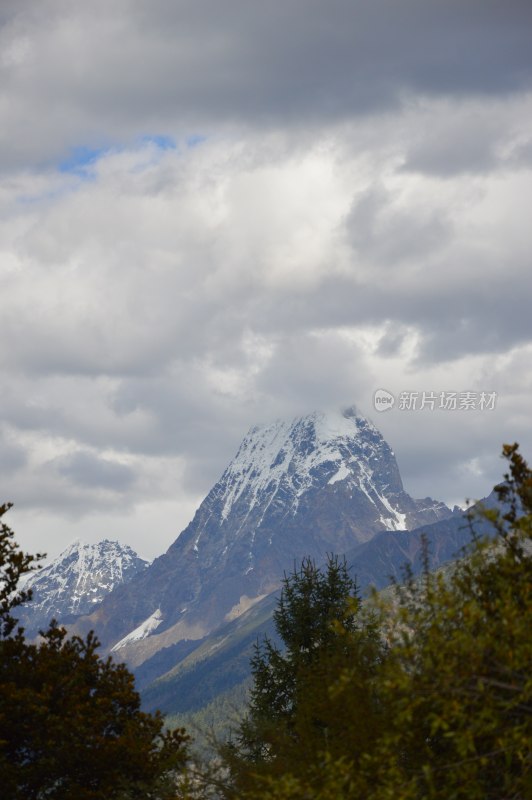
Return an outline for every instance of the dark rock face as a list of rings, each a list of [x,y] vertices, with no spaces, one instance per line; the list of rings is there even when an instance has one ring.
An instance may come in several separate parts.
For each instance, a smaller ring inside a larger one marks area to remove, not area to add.
[[[112,590],[146,568],[148,563],[139,557],[129,546],[107,540],[94,544],[73,543],[51,563],[32,574],[24,588],[32,588],[33,596],[32,602],[17,609],[17,617],[29,636],[35,636],[40,629],[47,627],[52,617],[65,624],[83,614],[90,614]]]
[[[328,552],[343,553],[387,530],[396,531],[431,523],[450,516],[451,512],[444,504],[429,500],[415,501],[404,491],[393,452],[372,424],[353,409],[337,414],[317,413],[288,422],[252,429],[243,441],[236,456],[201,505],[190,524],[165,554],[126,584],[115,589],[94,614],[78,623],[78,631],[94,627],[105,645],[136,667],[159,650],[184,639],[198,639],[240,614],[278,586],[282,575],[307,555],[321,563]]]

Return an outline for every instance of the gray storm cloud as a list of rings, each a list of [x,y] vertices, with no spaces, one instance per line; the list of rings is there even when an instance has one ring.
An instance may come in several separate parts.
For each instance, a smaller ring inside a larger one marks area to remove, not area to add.
[[[457,98],[506,96],[529,89],[531,76],[530,51],[531,5],[525,0],[471,0],[467,4],[454,0],[379,0],[371,3],[333,0],[325,5],[317,0],[275,0],[267,4],[249,4],[246,0],[175,2],[138,0],[109,3],[97,0],[89,5],[52,0],[22,2],[4,2],[0,33],[3,66],[2,99],[6,112],[1,136],[4,166],[58,158],[70,145],[126,139],[152,132],[211,133],[237,124],[261,130],[268,128],[320,129],[323,124],[399,108],[407,95]],[[437,163],[437,156],[425,156],[425,163]],[[479,150],[469,153],[477,161]]]
[[[0,275],[2,282],[0,326],[0,467],[6,499],[16,501],[26,542],[57,550],[76,535],[116,534],[137,543],[143,555],[156,555],[180,532],[196,502],[220,474],[249,425],[326,406],[356,404],[376,422],[395,449],[408,491],[453,502],[485,494],[500,476],[499,449],[505,439],[532,446],[529,412],[532,279],[529,266],[532,240],[527,199],[532,191],[532,6],[528,2],[396,0],[268,3],[128,1],[90,3],[23,0],[3,3],[0,12]],[[374,412],[371,396],[379,386],[390,390],[486,390],[498,392],[497,408],[490,414]]]

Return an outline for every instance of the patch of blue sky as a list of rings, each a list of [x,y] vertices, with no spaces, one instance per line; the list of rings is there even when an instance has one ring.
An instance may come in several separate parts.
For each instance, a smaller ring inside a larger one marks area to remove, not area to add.
[[[134,173],[139,173],[157,164],[160,160],[167,152],[171,151],[179,156],[183,156],[191,149],[196,147],[206,140],[207,137],[197,134],[189,135],[178,140],[168,135],[164,135],[146,134],[136,139],[137,145],[140,145],[140,152],[145,151],[143,159],[137,162],[131,170]]]
[[[66,194],[77,191],[80,185],[96,179],[95,165],[103,157],[112,152],[116,152],[115,146],[111,149],[109,145],[98,147],[79,145],[70,148],[68,155],[53,165],[53,169],[60,173],[62,177],[56,181],[52,181],[52,187],[40,192],[17,195],[16,202],[23,205],[53,202]]]
[[[82,179],[89,180],[94,176],[94,166],[99,160],[107,155],[127,149],[127,145],[120,146],[116,144],[110,145],[109,143],[104,146],[79,145],[71,147],[68,156],[61,160],[57,166],[58,170],[63,173],[73,174]],[[164,134],[145,134],[137,138],[137,146],[153,145],[160,152],[180,149],[174,137]],[[206,141],[206,136],[199,134],[191,134],[184,138],[185,149],[193,149]]]
[[[156,145],[159,150],[176,150],[180,148],[176,139],[168,135],[153,135],[151,134],[140,137],[141,144],[147,143]],[[194,133],[184,137],[180,144],[185,145],[186,149],[191,149],[196,147],[206,141],[207,137],[201,134]]]
[[[96,179],[97,175],[95,167],[102,158],[125,151],[132,145],[107,142],[103,145],[99,146],[83,144],[72,146],[65,157],[54,165],[58,172],[76,179],[76,183],[62,186],[53,190],[33,195],[23,195],[18,198],[19,203],[31,203],[54,199],[69,191],[75,191],[79,185]],[[154,145],[159,156],[168,151],[184,152],[197,147],[206,141],[207,137],[201,134],[194,133],[184,137],[178,143],[174,137],[164,134],[146,134],[136,138],[136,147],[142,148],[146,146],[152,146],[152,155],[146,162],[138,164],[133,168],[133,172],[141,171],[158,161],[158,155],[153,153]]]
[[[59,162],[58,169],[60,172],[72,174],[76,175],[82,178],[89,179],[92,175],[93,171],[93,167],[97,161],[105,155],[109,153],[109,147],[92,147],[85,145],[80,145],[71,148],[68,157]]]
[[[140,144],[154,144],[157,148],[161,150],[165,150],[176,149],[177,146],[174,138],[170,136],[166,135],[150,135],[152,134],[140,137]]]
[[[122,152],[128,149],[128,144],[107,143],[101,146],[81,145],[72,146],[65,157],[55,164],[55,169],[66,177],[70,176],[74,179],[74,183],[68,182],[52,189],[34,194],[26,194],[18,196],[16,201],[20,204],[31,204],[55,200],[69,192],[76,191],[80,184],[95,180],[97,176],[95,168],[99,160],[108,156]],[[154,146],[159,153],[172,150],[177,151],[181,149],[174,138],[168,135],[158,134],[147,134],[136,138],[136,146],[142,148],[148,145]],[[205,136],[193,134],[184,138],[183,142],[186,149],[194,148],[206,140]],[[138,164],[133,168],[133,172],[141,171],[158,161],[158,156],[153,156],[146,161]]]

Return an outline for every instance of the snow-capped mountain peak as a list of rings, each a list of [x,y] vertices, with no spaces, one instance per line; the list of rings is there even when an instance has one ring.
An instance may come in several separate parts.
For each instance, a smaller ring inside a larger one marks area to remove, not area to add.
[[[315,412],[299,418],[252,428],[244,438],[236,455],[196,511],[193,519],[165,554],[156,559],[150,567],[104,600],[101,607],[84,625],[94,624],[106,647],[132,664],[140,664],[160,649],[180,641],[200,638],[279,586],[283,574],[307,556],[322,564],[327,553],[346,553],[385,530],[411,529],[448,517],[452,512],[443,504],[430,499],[416,500],[405,493],[393,451],[373,424],[352,408],[342,412]]]
[[[396,465],[387,486],[375,480],[374,466],[382,467],[382,459],[394,460],[393,453],[373,424],[352,407],[342,412],[317,412],[289,421],[278,421],[270,425],[252,428],[244,439],[235,458],[230,464],[221,479],[220,485],[223,495],[221,518],[226,521],[241,497],[245,500],[248,515],[263,500],[265,494],[272,496],[280,492],[289,497],[292,513],[296,511],[301,497],[314,486],[325,483],[331,485],[348,479],[367,496],[373,504],[379,501],[385,513],[380,515],[386,529],[405,529],[406,515],[393,506],[393,500],[385,496],[386,490],[392,495],[404,491]]]

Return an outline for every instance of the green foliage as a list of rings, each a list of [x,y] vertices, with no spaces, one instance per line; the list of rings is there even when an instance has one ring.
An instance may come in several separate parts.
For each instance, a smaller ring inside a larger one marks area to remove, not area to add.
[[[358,737],[362,731],[369,737],[380,712],[372,693],[366,693],[366,684],[359,698],[360,713],[356,720],[346,719],[329,693],[329,686],[344,669],[353,669],[358,676],[367,676],[385,650],[371,617],[366,617],[363,624],[359,621],[361,606],[355,584],[348,574],[346,563],[330,556],[323,572],[310,560],[305,560],[299,570],[285,578],[282,593],[274,617],[276,628],[284,645],[282,651],[269,640],[257,645],[252,664],[253,685],[248,713],[240,727],[235,741],[222,751],[235,783],[228,793],[236,796],[253,788],[259,780],[283,775],[289,770],[296,775],[307,775],[309,767],[325,748],[332,748],[348,734]]]
[[[0,535],[1,603],[2,635],[0,639],[0,779],[2,796],[14,800],[104,800],[132,798],[176,798],[176,776],[183,771],[186,759],[186,736],[182,730],[164,732],[162,716],[140,712],[140,697],[134,688],[133,677],[125,667],[99,657],[97,640],[91,632],[85,640],[78,637],[67,638],[66,631],[53,622],[38,644],[27,643],[22,628],[13,633],[16,623],[11,614],[12,609],[28,598],[28,593],[15,591],[18,580],[32,566],[33,558],[19,552],[9,528],[3,523]]]
[[[469,557],[460,561],[450,578],[427,573],[421,585],[411,582],[399,594],[398,614],[392,616],[385,607],[382,611],[393,621],[388,634],[394,644],[379,684],[383,702],[393,709],[394,725],[384,731],[369,765],[379,787],[371,796],[382,798],[477,798],[526,797],[532,794],[530,743],[532,739],[532,552],[532,473],[515,445],[504,447],[504,455],[510,462],[510,471],[496,491],[504,510],[493,509],[482,512],[499,535],[496,542],[474,541]]]
[[[218,748],[230,735],[232,731],[239,725],[245,713],[249,699],[250,680],[248,678],[230,689],[219,694],[212,701],[196,711],[167,715],[165,719],[165,724],[170,727],[185,727],[194,738],[190,748],[192,757],[196,757],[201,761],[208,761],[214,759]]]
[[[246,729],[226,760],[233,777],[227,795],[265,800],[276,798],[332,800],[338,797],[369,800],[486,800],[498,798],[524,799],[532,796],[532,521],[532,473],[515,445],[503,447],[510,470],[496,490],[503,510],[487,509],[481,512],[497,534],[495,541],[474,539],[469,552],[453,570],[431,574],[427,570],[420,582],[409,578],[389,600],[375,594],[372,615],[366,615],[355,601],[351,608],[356,614],[354,623],[345,627],[345,605],[336,622],[329,623],[325,647],[302,646],[295,671],[289,657],[267,647],[254,661],[256,687]],[[295,614],[300,599],[297,579],[291,583],[297,600],[291,620],[302,628],[289,641],[301,643],[314,628],[314,613]],[[253,751],[249,746],[249,731],[258,737]],[[293,608],[285,599],[285,613]],[[269,703],[271,726],[267,727]]]

